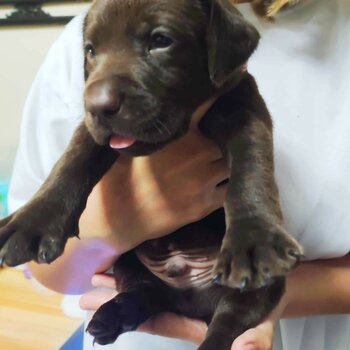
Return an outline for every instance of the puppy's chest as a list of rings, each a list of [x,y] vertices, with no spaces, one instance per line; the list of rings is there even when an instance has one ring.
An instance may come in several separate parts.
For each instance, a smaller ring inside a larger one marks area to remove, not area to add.
[[[185,252],[177,250],[171,251],[166,254],[156,257],[141,251],[136,250],[136,254],[141,262],[149,271],[168,285],[175,288],[180,289],[198,288],[208,286],[212,281],[212,274],[218,251],[204,254]]]
[[[146,241],[134,250],[138,258],[147,269],[166,284],[174,288],[181,289],[195,289],[199,290],[212,285],[213,271],[220,248],[225,230],[224,211],[220,209],[200,221],[186,226],[167,236],[157,239]]]

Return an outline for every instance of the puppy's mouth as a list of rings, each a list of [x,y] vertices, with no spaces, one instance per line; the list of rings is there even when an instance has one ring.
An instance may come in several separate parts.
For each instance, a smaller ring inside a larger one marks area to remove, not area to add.
[[[161,122],[160,119],[157,119],[137,125],[136,126],[134,122],[132,126],[111,126],[109,130],[110,130],[109,144],[111,148],[116,149],[122,149],[127,148],[135,144],[136,142],[149,143],[153,144],[161,142],[165,142],[172,138],[179,128],[169,128],[166,124]]]
[[[134,138],[130,136],[126,136],[115,134],[114,134],[110,137],[109,142],[109,146],[113,149],[114,149],[118,150],[127,148],[131,146],[136,143],[137,140]]]
[[[126,133],[118,131],[119,132],[113,131],[108,134],[107,139],[104,144],[117,151],[130,156],[136,156],[147,155],[161,148],[168,143],[176,139],[182,135],[184,129],[180,129],[179,131],[165,134],[158,131],[158,129],[154,131],[150,128],[147,132],[144,132],[131,135],[130,133]]]
[[[166,143],[178,137],[186,128],[186,118],[181,118],[181,114],[179,111],[177,117],[162,114],[157,117],[138,123],[137,120],[131,123],[131,119],[128,123],[118,122],[113,125],[112,122],[109,126],[100,124],[98,127],[106,130],[106,135],[108,139],[106,141],[112,149],[118,150],[122,150],[130,148],[136,144],[161,144]]]
[[[109,134],[107,142],[112,149],[119,150],[123,150],[135,145],[136,144],[153,144],[166,143],[173,139],[184,128],[182,125],[176,125],[176,128],[168,126],[164,123],[162,123],[158,120],[156,120],[151,122],[134,129],[130,130],[130,128],[110,128]]]
[[[118,115],[110,117],[110,118],[93,114],[89,111],[86,115],[85,122],[91,135],[97,144],[108,146],[117,151],[129,154],[130,152],[134,154],[142,152],[143,147],[150,149],[155,150],[183,135],[187,131],[190,118],[187,116],[192,114],[189,109],[179,108],[176,104],[164,110],[158,107],[156,111],[142,110],[120,110]]]

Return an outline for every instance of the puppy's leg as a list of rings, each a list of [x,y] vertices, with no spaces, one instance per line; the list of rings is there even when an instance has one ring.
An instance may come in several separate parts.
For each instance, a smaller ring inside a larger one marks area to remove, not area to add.
[[[263,122],[256,118],[251,118],[244,127],[228,144],[231,172],[227,196],[225,202],[225,208],[227,228],[216,267],[216,273],[224,285],[241,288],[258,288],[268,283],[271,278],[285,275],[295,264],[301,252],[301,248],[293,238],[289,236],[282,224],[282,216],[278,200],[278,193],[273,176],[272,155],[270,151],[271,135]]]
[[[231,171],[227,196],[224,204],[226,219],[226,231],[215,269],[217,279],[221,284],[235,288],[258,288],[268,283],[271,278],[285,275],[296,263],[301,255],[302,250],[298,243],[286,232],[282,225],[282,214],[279,202],[278,191],[274,178],[272,134],[272,127],[269,114],[252,77],[248,74],[235,89],[218,101],[218,105],[214,105],[211,118],[206,121],[206,129],[210,136],[218,142],[227,157]]]
[[[94,338],[94,342],[103,345],[112,343],[122,334],[126,332],[135,330],[144,322],[162,312],[171,311],[172,305],[176,304],[169,288],[148,271],[138,260],[132,251],[121,257],[116,264],[116,274],[118,289],[123,291],[114,298],[100,307],[96,312],[88,325],[87,330]]]
[[[55,166],[47,179],[33,198],[23,207],[16,212],[11,217],[0,223],[0,261],[10,266],[17,265],[32,260],[42,263],[50,263],[62,254],[66,242],[69,237],[78,235],[78,224],[79,218],[86,205],[87,198],[94,186],[118,157],[118,153],[106,146],[100,146],[95,143],[86,128],[85,124],[81,124],[76,131],[67,150]]]
[[[270,313],[277,304],[283,294],[285,286],[283,277],[275,280],[273,284],[269,286],[261,288],[257,290],[244,292],[242,293],[236,290],[231,290],[222,297],[218,304],[213,317],[209,325],[205,340],[201,345],[198,350],[230,350],[234,340],[248,329],[255,327]]]

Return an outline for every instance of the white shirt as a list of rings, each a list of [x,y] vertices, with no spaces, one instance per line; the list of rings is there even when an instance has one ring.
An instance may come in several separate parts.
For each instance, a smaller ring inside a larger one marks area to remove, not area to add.
[[[285,218],[285,224],[290,233],[296,237],[304,247],[308,259],[316,259],[342,256],[350,252],[350,187],[347,180],[350,167],[350,0],[308,0],[298,8],[280,14],[274,23],[268,23],[256,18],[247,4],[238,7],[263,35],[259,47],[249,62],[249,70],[255,77],[274,120],[275,160],[276,172]],[[83,88],[82,15],[70,23],[51,49],[34,82],[24,110],[20,141],[10,192],[9,206],[12,211],[24,204],[34,193],[49,173],[53,165],[64,150],[75,128],[83,116]],[[281,321],[276,337],[275,350],[350,350],[350,317],[338,315],[302,318]],[[152,344],[152,349],[194,349],[188,343],[147,335],[130,334],[120,337],[119,344],[100,349],[139,349],[142,343]]]

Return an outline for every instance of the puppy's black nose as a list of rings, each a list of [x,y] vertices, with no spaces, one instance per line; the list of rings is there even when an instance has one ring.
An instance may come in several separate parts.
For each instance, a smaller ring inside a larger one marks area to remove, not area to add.
[[[88,87],[85,93],[85,98],[86,108],[92,115],[101,119],[109,119],[117,114],[121,106],[122,99],[114,80],[101,80],[94,83]]]

